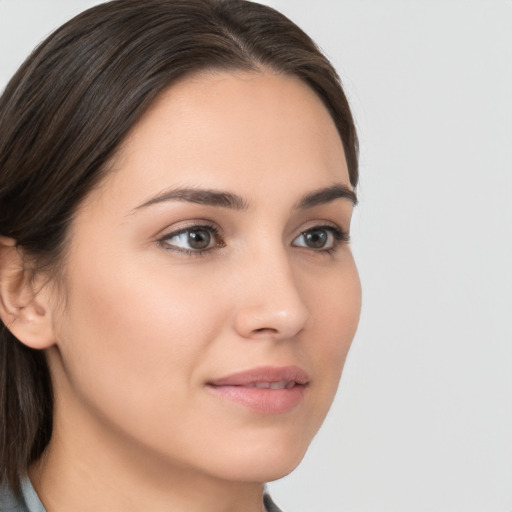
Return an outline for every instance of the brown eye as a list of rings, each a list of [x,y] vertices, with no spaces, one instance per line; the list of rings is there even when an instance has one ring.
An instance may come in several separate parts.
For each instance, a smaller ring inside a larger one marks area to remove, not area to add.
[[[160,239],[160,243],[166,248],[187,253],[199,253],[207,251],[214,248],[223,246],[217,229],[212,226],[195,226],[182,229],[166,235]]]
[[[188,244],[190,248],[198,250],[202,250],[208,248],[210,244],[211,240],[211,235],[207,230],[201,229],[191,230],[188,233]]]
[[[322,229],[314,229],[303,234],[304,240],[305,245],[311,248],[316,249],[324,248],[329,240],[329,234],[326,230]]]
[[[340,229],[333,226],[317,226],[302,232],[293,242],[292,245],[296,247],[303,247],[319,251],[324,251],[326,252],[334,249],[343,242],[348,242],[349,236]]]

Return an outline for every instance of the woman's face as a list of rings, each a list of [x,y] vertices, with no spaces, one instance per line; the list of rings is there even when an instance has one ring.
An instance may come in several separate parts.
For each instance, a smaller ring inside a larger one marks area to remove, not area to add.
[[[231,480],[264,481],[281,477],[297,465],[323,420],[334,397],[346,355],[357,326],[360,308],[360,283],[347,240],[353,207],[347,167],[341,142],[330,115],[315,94],[297,78],[266,73],[216,73],[185,80],[164,93],[131,132],[112,164],[112,172],[87,198],[73,221],[64,273],[66,298],[63,309],[54,311],[55,344],[48,352],[56,393],[56,440],[79,426],[80,442],[86,447],[89,439],[116,439],[104,446],[123,446],[123,452],[144,453],[148,461]],[[91,442],[90,457],[97,457]]]

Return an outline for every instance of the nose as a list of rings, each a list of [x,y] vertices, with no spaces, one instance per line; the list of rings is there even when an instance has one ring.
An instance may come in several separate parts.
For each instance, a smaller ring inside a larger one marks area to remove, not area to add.
[[[286,256],[282,255],[273,258],[268,256],[255,259],[242,273],[245,278],[239,284],[238,302],[234,322],[234,327],[238,334],[245,338],[267,338],[275,340],[291,339],[303,330],[310,316],[310,312],[298,286],[298,280],[294,273]]]

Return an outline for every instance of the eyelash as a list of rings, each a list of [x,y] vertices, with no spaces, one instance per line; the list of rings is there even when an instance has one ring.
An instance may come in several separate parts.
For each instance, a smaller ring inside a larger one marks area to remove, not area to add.
[[[225,244],[221,239],[220,233],[218,228],[212,224],[194,224],[182,228],[167,234],[157,240],[158,243],[166,250],[177,252],[189,256],[204,256],[212,250],[217,248],[221,248],[225,246]],[[173,238],[185,233],[193,232],[195,231],[207,231],[217,243],[212,247],[200,250],[196,250],[174,247],[168,243],[169,239]]]
[[[332,247],[324,249],[316,249],[310,248],[312,251],[323,254],[330,255],[334,254],[341,245],[345,245],[350,243],[350,234],[341,229],[340,227],[331,225],[315,225],[305,230],[301,231],[300,235],[306,235],[306,234],[316,230],[322,230],[330,232],[334,238]]]
[[[200,257],[205,256],[211,251],[215,249],[224,247],[225,245],[221,238],[220,233],[218,228],[212,224],[193,224],[167,234],[156,241],[166,250],[177,252],[189,256],[196,256]],[[171,239],[185,233],[193,232],[195,231],[206,231],[211,235],[213,239],[217,241],[215,245],[208,248],[197,250],[174,247],[167,242]],[[316,253],[331,255],[342,245],[350,243],[350,235],[339,227],[331,225],[316,225],[302,231],[294,240],[316,230],[328,231],[333,237],[333,246],[325,249],[323,248],[315,249],[305,246],[294,246],[309,249]]]

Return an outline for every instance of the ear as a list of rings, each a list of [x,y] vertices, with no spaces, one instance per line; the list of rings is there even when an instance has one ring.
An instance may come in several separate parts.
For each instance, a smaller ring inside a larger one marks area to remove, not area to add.
[[[55,344],[55,339],[49,301],[49,294],[42,283],[33,280],[30,271],[25,267],[22,249],[17,248],[15,240],[0,236],[0,318],[6,326],[17,339],[28,347],[35,349],[45,349]]]

